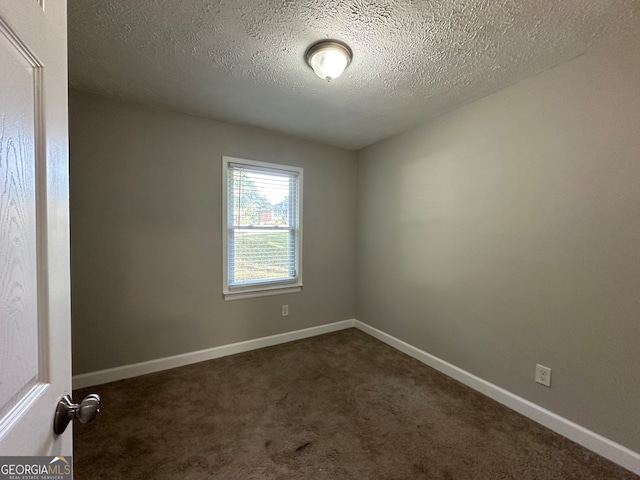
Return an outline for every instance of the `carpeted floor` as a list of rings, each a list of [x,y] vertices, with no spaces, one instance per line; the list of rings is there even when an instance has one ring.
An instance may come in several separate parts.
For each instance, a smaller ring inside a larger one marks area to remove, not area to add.
[[[103,396],[102,411],[94,423],[75,426],[74,472],[76,480],[124,479],[315,480],[397,480],[404,479],[455,480],[554,479],[589,480],[636,480],[640,478],[357,330],[351,329],[74,392],[76,400],[93,391]]]

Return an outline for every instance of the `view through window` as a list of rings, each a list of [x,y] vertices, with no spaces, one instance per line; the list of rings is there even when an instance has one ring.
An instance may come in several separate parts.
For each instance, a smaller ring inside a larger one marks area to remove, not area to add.
[[[225,199],[226,227],[225,266],[225,295],[240,293],[296,288],[301,287],[301,233],[300,222],[301,212],[302,168],[224,157],[226,186]]]

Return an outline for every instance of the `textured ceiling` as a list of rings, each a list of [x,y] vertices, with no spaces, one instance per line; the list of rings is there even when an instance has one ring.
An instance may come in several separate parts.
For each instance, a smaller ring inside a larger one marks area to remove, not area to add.
[[[78,89],[230,122],[258,126],[354,150],[411,127],[425,120],[581,54],[627,31],[640,30],[640,1],[636,0],[315,0],[258,0],[248,1],[179,0],[68,0],[70,85]],[[329,84],[316,76],[303,59],[309,45],[321,38],[336,38],[349,44],[354,54],[353,61],[343,76]]]

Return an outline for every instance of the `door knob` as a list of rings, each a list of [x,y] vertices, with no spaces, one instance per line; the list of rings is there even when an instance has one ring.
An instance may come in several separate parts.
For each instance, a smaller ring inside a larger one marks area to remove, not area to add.
[[[74,404],[70,395],[66,395],[61,398],[57,406],[54,418],[54,433],[58,435],[62,434],[65,430],[67,426],[73,419],[77,419],[82,423],[86,423],[91,421],[96,417],[100,410],[100,397],[96,394],[90,394],[84,398],[80,404]]]

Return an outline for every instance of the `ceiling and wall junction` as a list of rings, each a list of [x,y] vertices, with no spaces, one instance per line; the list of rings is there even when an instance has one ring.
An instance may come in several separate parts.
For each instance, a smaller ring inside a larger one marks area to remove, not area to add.
[[[233,123],[251,125],[355,150],[410,128],[451,109],[575,57],[616,36],[640,28],[640,2],[633,0],[533,0],[374,1],[370,0],[260,0],[245,2],[200,0],[69,0],[69,67],[72,88]],[[321,38],[333,38],[346,42],[353,51],[353,62],[341,78],[328,84],[315,76],[304,60],[305,50]]]

